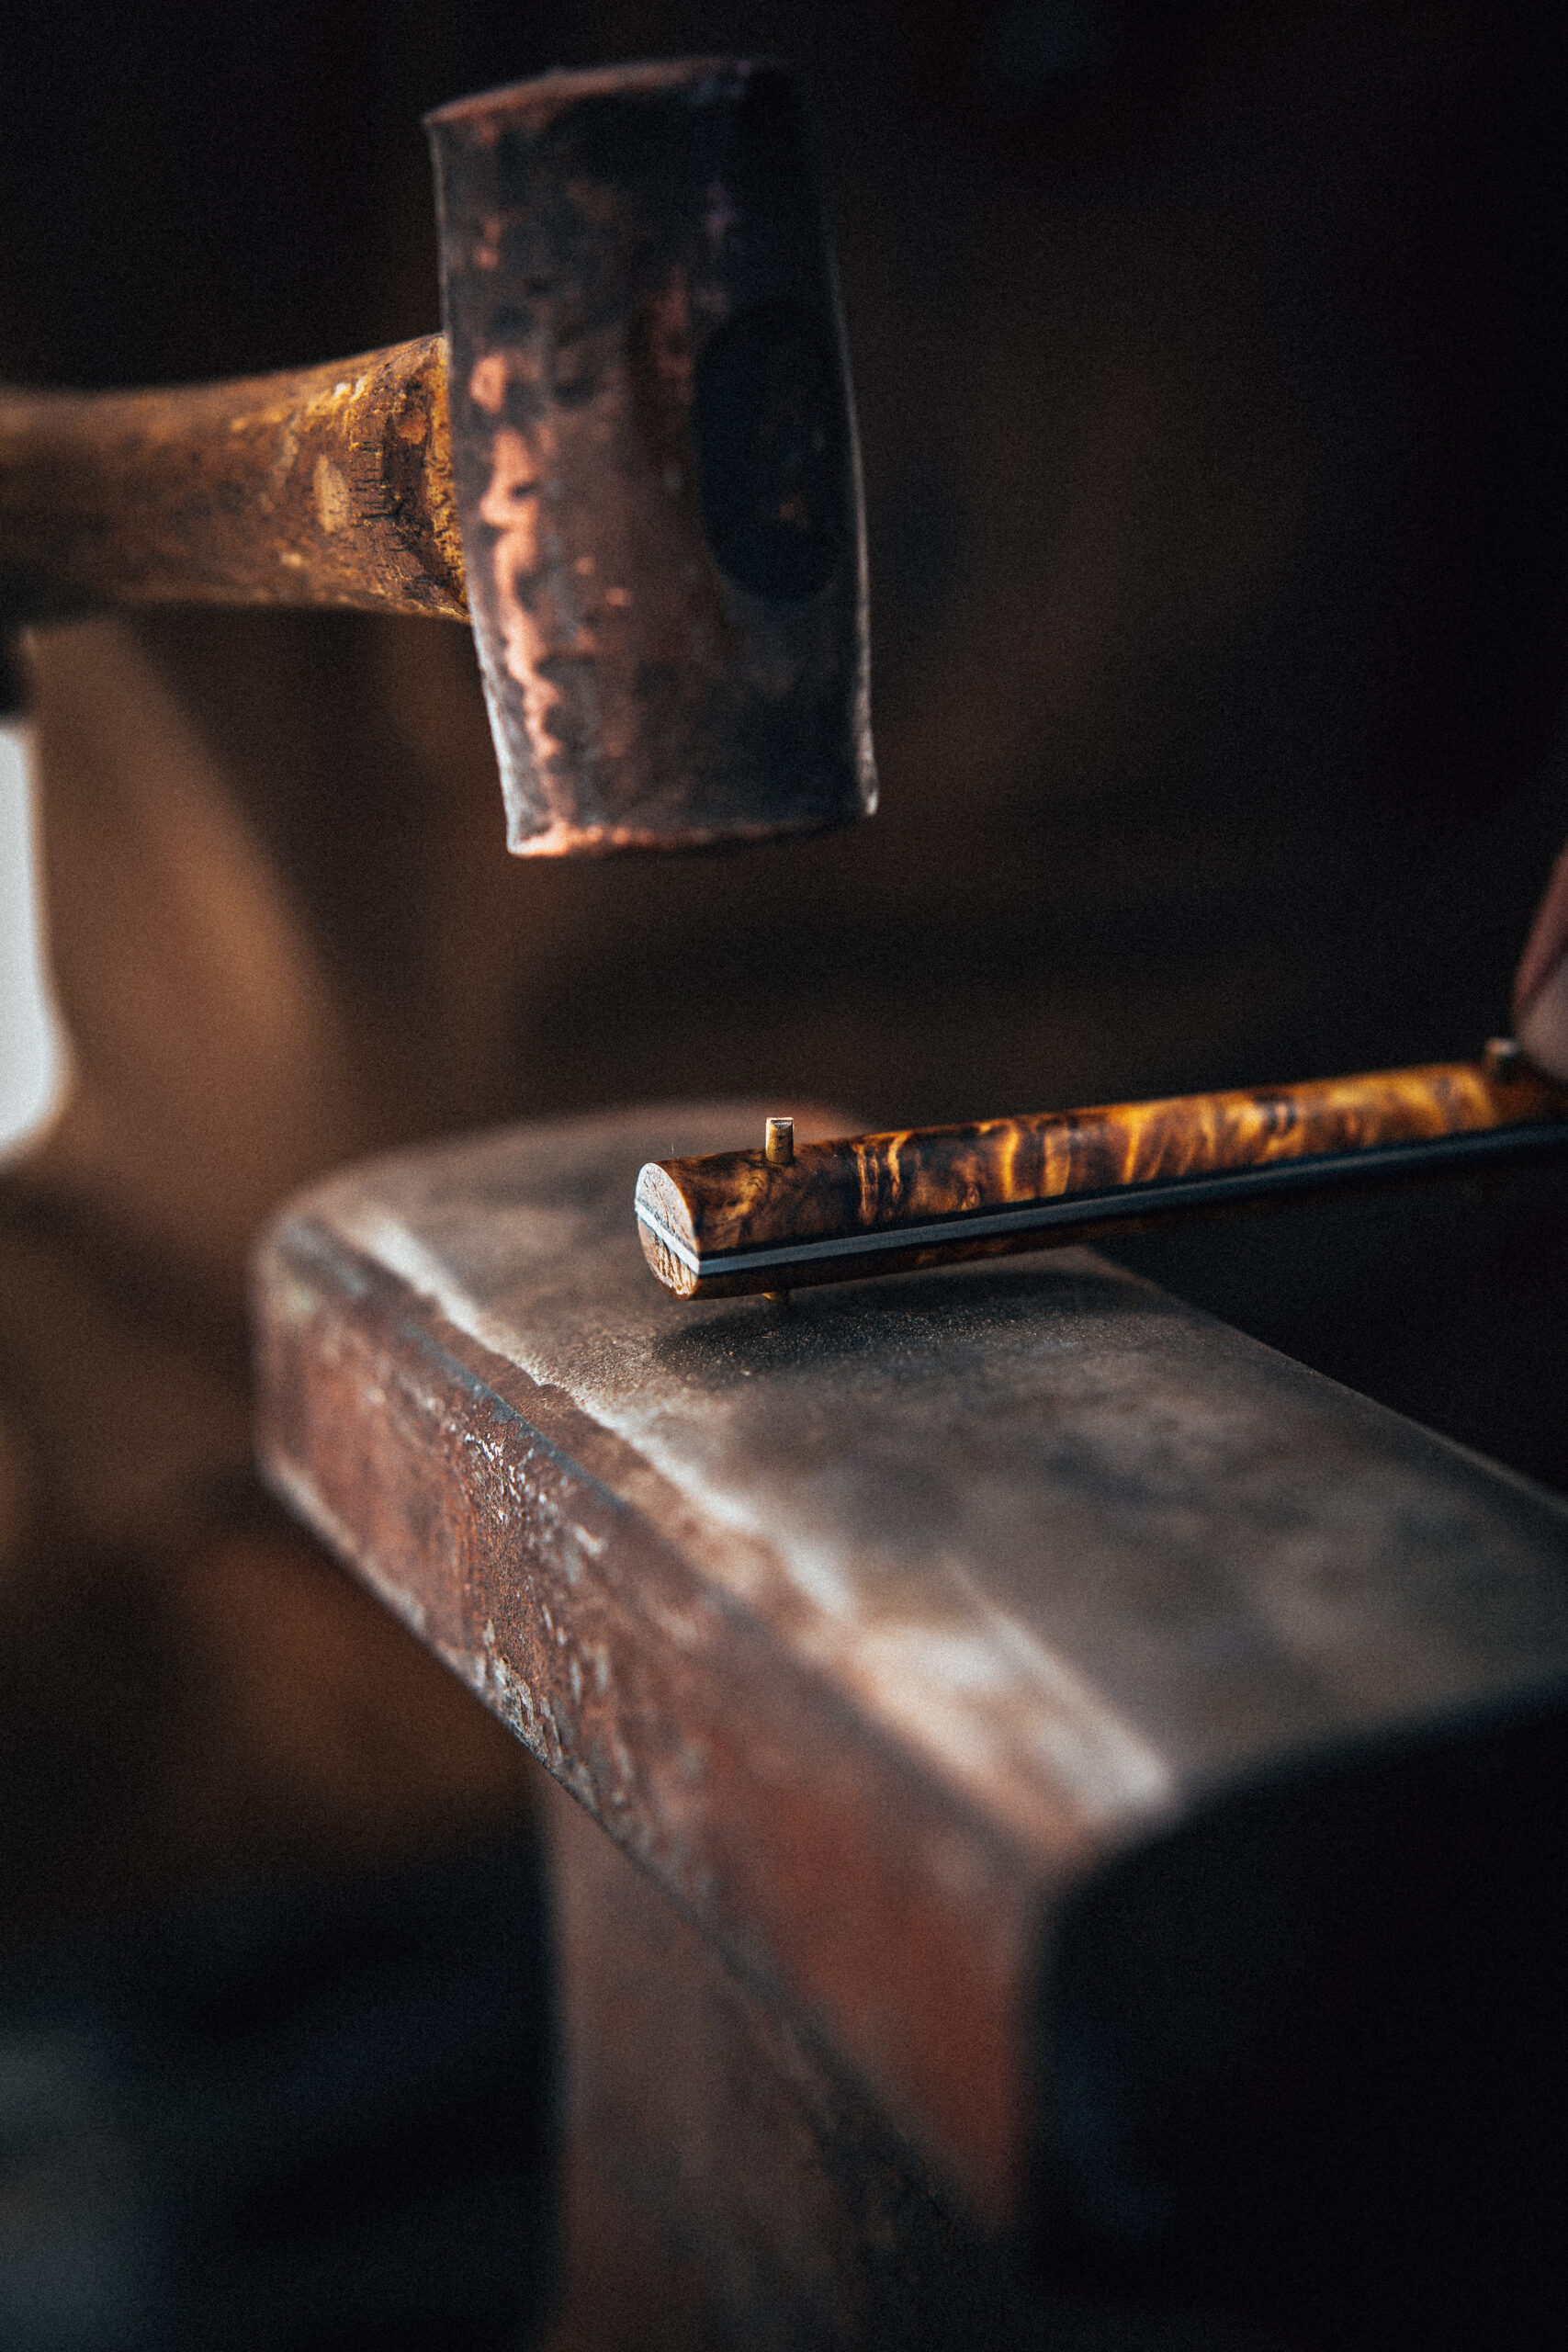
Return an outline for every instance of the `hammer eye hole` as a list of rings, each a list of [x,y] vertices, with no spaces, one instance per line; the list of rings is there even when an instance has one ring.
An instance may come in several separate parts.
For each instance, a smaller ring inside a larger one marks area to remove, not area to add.
[[[828,329],[795,302],[775,300],[745,310],[711,338],[697,365],[694,408],[704,525],[720,569],[744,589],[773,601],[802,601],[825,588],[837,571],[852,536],[847,440],[835,352]]]

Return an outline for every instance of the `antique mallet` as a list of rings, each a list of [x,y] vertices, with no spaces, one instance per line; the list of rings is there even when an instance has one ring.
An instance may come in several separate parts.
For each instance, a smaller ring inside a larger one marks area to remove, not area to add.
[[[691,847],[832,827],[870,810],[876,797],[869,732],[864,554],[856,447],[836,285],[807,117],[796,80],[783,65],[707,59],[552,75],[445,107],[428,119],[438,187],[445,341],[434,336],[325,367],[243,382],[115,394],[0,393],[0,633],[107,605],[182,603],[337,606],[472,620],[506,801],[510,848],[526,855]]]

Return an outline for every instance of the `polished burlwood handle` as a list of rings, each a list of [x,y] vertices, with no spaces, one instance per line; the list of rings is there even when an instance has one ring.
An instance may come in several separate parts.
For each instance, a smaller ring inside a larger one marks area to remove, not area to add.
[[[779,1290],[1096,1238],[1123,1227],[1293,1189],[1425,1173],[1504,1153],[1568,1145],[1568,1093],[1546,1081],[1509,1047],[1494,1046],[1483,1061],[1392,1070],[1270,1089],[1225,1091],[800,1145],[771,1132],[766,1148],[648,1164],[640,1172],[634,1204],[644,1251],[661,1283],[681,1297]]]
[[[464,571],[452,485],[445,344],[436,335],[326,366],[260,379],[124,393],[0,390],[0,626],[18,626],[117,604],[321,605],[468,618]]]

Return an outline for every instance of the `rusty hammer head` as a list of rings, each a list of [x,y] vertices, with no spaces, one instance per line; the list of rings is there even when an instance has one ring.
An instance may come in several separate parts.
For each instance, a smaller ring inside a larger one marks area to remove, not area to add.
[[[553,75],[443,107],[428,119],[437,179],[454,479],[469,602],[506,797],[510,847],[525,854],[691,847],[823,828],[871,811],[876,795],[869,729],[865,560],[857,453],[836,286],[807,113],[795,78],[780,64],[701,60]]]

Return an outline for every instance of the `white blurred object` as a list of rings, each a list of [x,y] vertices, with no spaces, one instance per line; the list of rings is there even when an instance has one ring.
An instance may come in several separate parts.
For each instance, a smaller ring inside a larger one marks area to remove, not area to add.
[[[62,1095],[68,1065],[63,1035],[51,997],[35,856],[31,767],[31,730],[24,721],[0,721],[0,1159],[9,1155],[48,1123]]]

